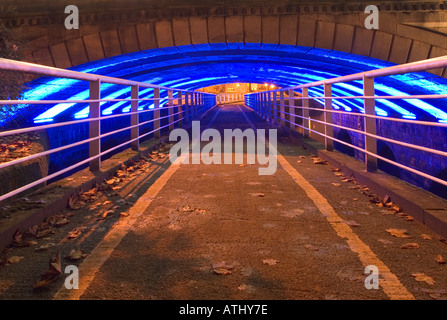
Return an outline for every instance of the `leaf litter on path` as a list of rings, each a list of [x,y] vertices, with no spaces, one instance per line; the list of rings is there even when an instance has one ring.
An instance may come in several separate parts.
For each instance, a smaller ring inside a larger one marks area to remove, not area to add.
[[[425,275],[427,274],[421,273],[412,273],[412,275],[415,279],[417,281],[421,282],[425,282],[429,285],[434,285],[435,283],[434,279],[432,277]]]
[[[41,275],[41,279],[32,286],[35,290],[43,288],[54,282],[62,273],[61,268],[60,252],[58,254],[49,260],[49,268]]]
[[[409,238],[411,237],[407,234],[407,230],[403,229],[398,229],[390,228],[385,230],[390,233],[392,236],[400,238]]]
[[[212,265],[212,270],[215,274],[222,275],[227,275],[231,274],[233,269],[234,269],[234,265],[233,264],[229,264],[224,261],[218,263],[216,263]]]
[[[277,264],[278,262],[278,260],[274,259],[265,259],[261,261],[264,263],[262,264],[266,264],[272,266]]]

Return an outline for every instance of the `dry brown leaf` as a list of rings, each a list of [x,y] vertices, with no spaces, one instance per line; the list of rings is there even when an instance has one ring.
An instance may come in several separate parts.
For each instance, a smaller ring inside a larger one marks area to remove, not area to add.
[[[21,256],[14,256],[9,258],[8,257],[7,263],[9,264],[13,264],[17,263],[23,259],[25,257]]]
[[[434,285],[435,282],[433,278],[424,274],[425,273],[413,273],[412,275],[415,279],[417,281],[421,282],[425,282],[429,285]]]
[[[61,226],[65,225],[69,223],[68,219],[64,218],[61,219],[56,221],[55,225],[59,227],[60,226]]]
[[[378,239],[378,241],[385,245],[388,245],[393,243],[394,242],[384,239]]]
[[[267,264],[271,266],[276,265],[278,262],[278,260],[272,259],[265,259],[261,261],[265,264]]]
[[[347,221],[345,220],[342,222],[350,226],[355,227],[359,227],[360,225],[360,224],[354,221]]]
[[[42,238],[53,232],[53,228],[49,227],[46,228],[42,230],[39,229],[36,235],[37,238]]]
[[[109,211],[105,211],[102,215],[101,219],[105,219],[106,218],[110,215],[114,213],[114,211],[112,210],[107,210]]]
[[[444,258],[443,259],[442,255],[438,255],[435,257],[435,261],[439,264],[446,264],[446,262]]]
[[[120,217],[128,217],[129,215],[129,213],[123,212],[121,212],[120,215]]]
[[[420,247],[419,244],[415,243],[408,243],[404,244],[399,248],[404,249],[418,249]]]
[[[434,238],[432,236],[425,234],[421,234],[420,236],[425,240],[431,240]]]
[[[313,164],[315,164],[328,165],[328,162],[320,158],[316,158],[313,160]]]
[[[58,254],[49,260],[49,269],[45,271],[46,272],[41,275],[41,280],[33,285],[34,289],[39,289],[45,287],[53,282],[62,274],[61,268],[60,253],[58,253]]]
[[[13,242],[16,244],[21,243],[23,239],[22,234],[19,229],[17,229],[14,234],[13,237]]]
[[[216,274],[221,275],[228,275],[232,273],[230,270],[223,268],[213,268],[213,272]]]
[[[390,228],[392,229],[386,229],[386,231],[390,233],[392,236],[402,238],[410,238],[410,236],[406,234],[407,232],[407,230],[403,229],[396,229]]]
[[[264,193],[251,193],[252,196],[257,197],[264,197],[265,196]]]
[[[71,261],[76,261],[84,258],[88,255],[82,252],[84,251],[80,250],[77,250],[73,249],[69,252],[71,253],[67,256],[65,258]]]
[[[339,183],[332,183],[332,185],[338,187],[342,185]]]
[[[306,247],[304,248],[314,251],[319,251],[319,248],[310,244],[307,244],[303,246]]]
[[[41,246],[40,247],[35,249],[36,252],[42,252],[48,250],[50,248],[55,246],[55,244],[53,243],[49,243],[45,244]]]
[[[67,238],[70,239],[74,239],[78,237],[81,233],[81,230],[77,228],[74,229],[68,233]]]
[[[217,263],[212,265],[212,268],[213,272],[219,275],[227,275],[233,273],[230,271],[234,269],[234,267],[232,264],[228,264],[224,261]]]

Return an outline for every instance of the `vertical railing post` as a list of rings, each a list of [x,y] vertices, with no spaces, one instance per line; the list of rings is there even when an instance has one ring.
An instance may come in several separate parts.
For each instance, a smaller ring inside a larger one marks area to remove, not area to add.
[[[182,127],[183,125],[183,121],[182,119],[184,114],[183,109],[183,95],[182,91],[179,91],[178,94],[178,119],[179,119],[178,123],[179,127]]]
[[[296,130],[296,118],[295,113],[296,115],[295,108],[295,101],[294,99],[295,93],[293,89],[289,89],[288,93],[289,109],[289,120],[290,122],[288,127],[294,131]]]
[[[280,121],[279,121],[281,126],[285,126],[285,120],[286,116],[285,111],[285,104],[284,91],[280,91],[280,100],[279,104],[280,108]]]
[[[311,129],[311,124],[309,118],[309,100],[307,99],[309,95],[308,94],[308,89],[309,88],[306,87],[302,88],[302,105],[303,125],[303,134],[304,138],[309,137],[310,132],[309,129]]]
[[[173,90],[171,89],[169,90],[168,91],[168,112],[169,118],[168,116],[169,125],[169,129],[171,132],[174,128],[174,115],[173,117],[174,111],[174,107],[173,94]]]
[[[363,76],[364,97],[372,97],[375,95],[374,78],[368,78]],[[376,118],[368,117],[364,116],[364,127],[365,133],[369,134],[376,135]],[[371,136],[365,135],[365,150],[375,155],[377,154],[377,139]],[[366,154],[366,170],[369,172],[376,172],[378,167],[378,162],[376,157],[370,154]],[[375,116],[375,99],[364,99],[364,105],[365,115]]]
[[[137,113],[131,115],[131,126],[138,126],[136,127],[131,128],[131,140],[134,140],[134,141],[131,142],[131,149],[135,151],[139,151],[139,139],[137,139],[139,136],[139,116],[138,112],[139,104],[139,87],[140,86],[136,85],[131,87],[131,113]],[[138,100],[133,100],[136,99]]]
[[[333,125],[332,127],[333,119],[333,115],[331,111],[333,110],[332,105],[332,99],[330,98],[325,98],[324,108],[325,110],[324,114],[325,130],[325,142],[326,150],[329,151],[333,151],[333,146],[334,144],[332,139],[330,138],[333,138]],[[324,96],[327,97],[332,97],[332,85],[330,84],[324,84]]]
[[[160,88],[154,88],[154,113],[153,111],[154,117],[154,137],[156,138],[160,138],[161,134],[160,133],[160,107],[159,109],[160,103]]]
[[[90,81],[89,90],[91,100],[98,100],[101,98],[100,89],[101,83],[99,79],[95,81]],[[100,126],[101,123],[99,119],[94,121],[89,122],[89,138],[99,137],[100,133],[101,133]],[[93,157],[99,155],[101,151],[101,140],[99,139],[89,142],[89,157]],[[101,114],[100,113],[100,101],[96,102],[89,102],[89,118],[99,118]],[[101,166],[101,161],[100,157],[94,159],[89,162],[89,169],[93,172],[99,171]]]
[[[270,93],[264,92],[264,97],[263,114],[263,119],[266,121],[268,121],[268,112],[270,100]]]
[[[272,123],[276,122],[278,112],[277,103],[277,94],[276,92],[272,92],[272,102],[271,115],[271,119]]]

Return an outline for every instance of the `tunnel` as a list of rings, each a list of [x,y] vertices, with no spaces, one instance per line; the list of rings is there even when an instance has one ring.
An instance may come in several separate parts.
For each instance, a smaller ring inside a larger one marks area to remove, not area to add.
[[[278,87],[287,87],[395,65],[393,63],[345,52],[308,47],[259,43],[213,43],[211,44],[178,46],[139,51],[98,60],[70,68],[72,70],[133,80],[180,89],[194,90],[215,85],[229,83],[270,83]],[[53,123],[87,118],[89,107],[84,103],[62,103],[51,105],[21,105],[16,114],[9,115],[2,125],[7,127],[16,118],[26,122],[23,126],[43,125]],[[434,94],[443,92],[447,83],[447,79],[424,72],[392,76],[375,79],[376,95]],[[377,116],[443,122],[447,121],[447,113],[441,100],[386,100],[380,99],[375,102]],[[23,98],[29,100],[50,99],[87,99],[89,94],[88,83],[74,80],[43,77],[32,81]],[[81,124],[64,129],[56,128],[47,130],[50,146],[54,148],[77,141],[88,136],[87,124]],[[87,155],[88,147],[84,145],[51,155],[51,172],[72,164]],[[334,84],[333,89],[334,96],[361,95],[363,90],[361,80],[348,83]],[[130,88],[104,84],[101,89],[101,97],[107,99],[127,98],[130,94]],[[333,100],[333,108],[337,110],[364,113],[363,99],[350,100]],[[130,112],[130,102],[103,102],[100,107],[103,116]],[[103,132],[125,127],[130,118],[125,117],[119,122],[112,119],[104,121]],[[124,132],[102,140],[103,149],[107,149],[127,138],[128,133]],[[317,97],[324,95],[322,86],[309,89],[309,95],[315,97],[315,101],[323,105],[324,101]],[[353,149],[336,142],[336,150],[352,155]],[[153,90],[147,89],[140,92],[141,98],[153,98]],[[381,161],[379,166],[397,176],[394,169]],[[339,132],[340,140],[348,142],[349,134],[343,130]],[[150,102],[140,103],[139,110],[154,108]],[[161,90],[161,110],[166,101],[167,91]],[[390,155],[382,148],[385,158]],[[146,131],[151,128],[141,128]]]

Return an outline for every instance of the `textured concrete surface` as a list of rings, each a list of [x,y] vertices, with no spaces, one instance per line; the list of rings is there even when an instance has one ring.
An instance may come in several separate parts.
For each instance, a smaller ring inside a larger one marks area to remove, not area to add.
[[[373,195],[362,185],[341,174],[331,165],[315,164],[309,150],[297,145],[286,133],[280,133],[278,149],[288,166],[279,165],[275,175],[258,176],[258,164],[250,165],[229,164],[225,165],[180,165],[173,171],[166,160],[155,161],[121,185],[119,190],[99,195],[97,201],[75,212],[70,218],[70,223],[59,228],[45,239],[38,239],[38,246],[51,242],[54,246],[43,252],[35,252],[36,247],[14,248],[9,256],[24,256],[19,262],[0,268],[0,298],[49,299],[58,293],[58,297],[78,296],[82,299],[384,299],[391,298],[381,286],[378,290],[366,290],[364,270],[368,255],[383,264],[398,281],[394,284],[416,299],[441,299],[446,297],[447,282],[445,265],[434,262],[437,255],[447,256],[447,246],[438,235],[404,213],[399,214],[371,202]],[[33,292],[31,285],[47,267],[48,259],[59,251],[64,258],[73,247],[93,256],[85,258],[85,263],[62,260],[62,265],[75,264],[80,266],[81,281],[88,283],[80,292],[66,292],[63,275],[45,290]],[[228,105],[209,112],[201,123],[203,129],[207,124],[221,131],[226,128],[269,128],[251,112],[239,106]],[[311,185],[304,190],[289,173],[294,170]],[[75,227],[85,227],[80,238],[67,240],[67,233]],[[406,229],[409,238],[393,237],[386,229]],[[422,273],[435,280],[432,285],[415,279],[415,273]],[[118,206],[110,217],[101,220],[102,213],[114,204]],[[407,243],[418,243],[418,249],[401,249]],[[95,273],[82,279],[82,271],[87,269]],[[132,213],[127,217],[119,217],[119,212]],[[326,213],[331,209],[337,219]],[[111,203],[101,206],[107,198]],[[340,230],[344,230],[346,237],[340,235]],[[173,173],[166,178],[165,172]],[[104,255],[94,256],[99,251]],[[380,281],[386,282],[383,274]]]

